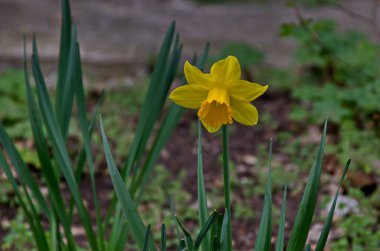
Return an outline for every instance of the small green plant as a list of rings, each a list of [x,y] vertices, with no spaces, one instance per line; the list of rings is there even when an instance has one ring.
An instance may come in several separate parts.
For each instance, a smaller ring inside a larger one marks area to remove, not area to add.
[[[348,195],[352,198],[360,202],[357,209],[360,212],[353,212],[341,219],[340,226],[340,230],[343,231],[343,236],[336,240],[332,241],[331,246],[331,251],[346,250],[360,250],[367,251],[376,250],[380,245],[380,230],[377,223],[378,214],[375,208],[378,201],[378,197],[365,197],[361,190],[351,188]]]
[[[350,31],[344,32],[338,32],[333,21],[320,20],[322,21],[305,21],[299,25],[289,24],[283,25],[281,32],[283,36],[295,38],[299,46],[296,53],[296,58],[300,66],[300,76],[292,86],[291,91],[293,97],[300,101],[301,105],[294,105],[291,114],[291,118],[296,121],[310,120],[313,124],[321,117],[328,117],[338,128],[341,143],[334,149],[336,154],[341,157],[343,153],[349,152],[359,167],[367,170],[380,155],[379,146],[380,128],[378,106],[378,98],[380,94],[380,80],[377,70],[380,64],[380,47],[372,42],[362,34]],[[370,157],[363,159],[363,155]]]
[[[0,73],[0,105],[5,108],[0,113],[0,118],[1,122],[5,127],[12,138],[17,139],[29,139],[32,135],[29,125],[28,119],[28,115],[26,107],[25,88],[23,73],[22,71],[13,69],[9,69]]]
[[[23,250],[38,251],[33,243],[33,236],[27,225],[27,221],[24,214],[21,210],[19,210],[15,217],[9,222],[1,225],[4,229],[8,230],[8,234],[4,238],[3,242],[1,245],[2,250]]]

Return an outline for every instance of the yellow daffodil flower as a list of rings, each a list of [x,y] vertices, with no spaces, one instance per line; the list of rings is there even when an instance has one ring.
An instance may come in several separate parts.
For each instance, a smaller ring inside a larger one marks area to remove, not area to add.
[[[249,82],[241,79],[241,70],[240,65],[236,57],[232,56],[228,57],[213,64],[210,74],[204,74],[197,68],[186,61],[184,71],[188,84],[177,88],[171,93],[169,97],[172,101],[181,106],[192,109],[198,109],[198,116],[206,129],[210,132],[215,132],[219,130],[222,125],[231,124],[234,120],[242,124],[251,126],[257,124],[258,120],[258,114],[257,110],[250,102],[254,100],[263,94],[267,90],[268,86],[262,86],[258,84]]]

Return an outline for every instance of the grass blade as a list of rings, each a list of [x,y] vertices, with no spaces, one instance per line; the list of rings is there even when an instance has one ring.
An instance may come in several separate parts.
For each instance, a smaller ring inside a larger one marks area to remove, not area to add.
[[[100,126],[101,130],[104,149],[108,166],[115,192],[119,201],[130,229],[133,237],[140,249],[142,249],[145,237],[145,227],[142,220],[138,214],[136,206],[131,197],[126,187],[122,178],[117,169],[114,159],[113,159],[106,135],[101,118],[100,119]],[[150,251],[156,250],[156,248],[150,239],[149,244]]]
[[[166,94],[162,91],[170,88],[164,86],[166,85],[170,86],[171,82],[165,81],[164,78],[166,75],[169,60],[177,55],[175,55],[170,53],[172,46],[175,28],[175,23],[172,23],[167,32],[159,54],[158,59],[153,72],[151,82],[148,89],[140,115],[135,135],[131,147],[130,147],[127,160],[121,170],[121,175],[126,183],[132,169],[136,169],[135,165],[138,163],[143,152],[146,148],[147,141],[162,108],[160,105],[161,101],[166,99]],[[139,182],[145,182],[147,176],[145,173],[150,173],[145,170],[144,169],[144,174],[138,174],[136,171],[133,179],[129,186],[131,194],[134,198],[135,193],[140,186]],[[159,151],[157,152],[153,152],[147,161],[151,162],[147,168],[152,169],[154,162],[153,160],[159,155]],[[122,229],[115,229],[118,221],[121,214],[117,214],[112,227],[114,233],[120,233]],[[115,211],[116,203],[115,195],[112,200],[109,212]],[[113,244],[119,238],[114,235],[110,236]],[[110,222],[109,218],[112,214],[107,214],[106,222]],[[179,48],[174,48],[174,52]],[[157,141],[157,145],[161,143]]]
[[[212,240],[212,249],[210,250],[215,251],[219,251],[220,249],[219,245],[220,247],[219,239],[216,235]]]
[[[198,150],[197,179],[198,200],[199,222],[199,226],[204,227],[206,224],[208,216],[209,217],[207,204],[207,200],[205,187],[204,182],[203,162],[202,153],[202,125],[200,120],[198,120]],[[202,250],[210,250],[210,239],[207,235],[202,243]]]
[[[159,98],[156,93],[163,93],[159,90],[166,89],[161,85],[166,84],[161,82],[165,71],[165,67],[167,67],[167,63],[174,35],[175,27],[174,21],[169,28],[167,32],[159,54],[158,59],[153,72],[152,77],[140,115],[135,136],[129,152],[128,158],[122,170],[124,180],[126,180],[129,175],[136,160],[136,156],[140,148],[144,147],[145,149],[145,144],[142,140],[145,134],[149,133],[147,126],[147,121],[157,118],[158,114],[152,114],[161,108],[152,106],[152,100],[156,100]],[[150,129],[153,125],[149,125]]]
[[[177,217],[175,217],[176,219],[176,221],[178,225],[181,229],[185,236],[185,240],[187,249],[187,251],[193,251],[194,247],[192,238],[190,234],[186,229],[181,223]]]
[[[87,112],[85,102],[85,98],[83,85],[81,63],[79,44],[77,42],[75,48],[75,54],[73,66],[74,70],[73,76],[74,76],[73,80],[75,81],[74,92],[75,94],[78,113],[79,123],[83,138],[84,142],[84,148],[86,153],[86,157],[89,169],[90,176],[91,182],[91,187],[94,203],[96,214],[96,218],[98,233],[98,238],[101,248],[105,250],[104,235],[103,228],[98,197],[97,194],[95,182],[95,169],[92,154],[91,143],[91,139],[90,132],[88,127]]]
[[[184,109],[181,107],[173,103],[171,105],[163,123],[161,124],[160,129],[156,136],[155,140],[149,153],[140,171],[137,176],[133,178],[133,182],[130,187],[132,196],[139,188],[139,193],[137,198],[140,198],[144,190],[147,181],[149,176],[153,170],[154,165],[159,157],[161,150],[164,146],[171,135],[182,116]],[[204,64],[208,54],[209,49],[209,45],[207,44],[203,52],[201,59],[198,64],[198,68],[202,68]],[[195,63],[195,57],[191,60],[193,65]],[[185,81],[183,78],[183,84]]]
[[[162,224],[161,233],[161,251],[166,251],[166,229],[165,224]]]
[[[229,175],[230,170],[229,163],[229,146],[228,133],[228,129],[227,125],[223,125],[222,128],[222,144],[223,152],[222,150],[223,160],[223,176],[225,204],[227,216],[227,230],[226,228],[227,234],[227,245],[228,251],[232,251],[232,232],[231,201],[230,188],[231,190],[230,177],[230,173]]]
[[[49,250],[48,244],[45,236],[44,231],[40,223],[40,219],[33,209],[29,210],[23,199],[24,196],[22,195],[18,185],[14,177],[10,167],[7,162],[5,157],[0,150],[0,167],[3,171],[7,177],[15,193],[19,203],[25,214],[29,223],[31,231],[33,235],[36,245],[39,250]],[[27,201],[30,207],[33,207],[33,204],[30,204],[31,200],[27,190],[23,184],[21,184],[25,197],[27,197]]]
[[[54,214],[55,213],[51,213],[49,220],[50,226],[50,251],[57,251],[58,249],[58,244],[57,231],[58,229],[57,220]]]
[[[171,195],[169,195],[169,200],[170,208],[174,221],[176,228],[176,233],[178,244],[180,244],[181,240],[179,228],[178,223],[177,225],[176,214],[175,205],[173,199]]]
[[[93,250],[98,250],[96,239],[92,228],[92,224],[88,212],[84,206],[72,169],[70,160],[58,122],[53,111],[45,82],[40,67],[36,42],[35,37],[33,39],[33,45],[32,68],[37,87],[38,100],[44,122],[49,136],[53,144],[53,147],[58,165],[67,183],[78,209],[79,216],[83,223],[88,239],[90,245]]]
[[[61,23],[60,46],[58,68],[57,90],[56,95],[56,112],[57,118],[60,118],[64,100],[63,96],[65,87],[68,65],[70,51],[71,37],[72,28],[71,25],[71,15],[70,4],[69,0],[61,0]]]
[[[76,56],[76,51],[77,35],[76,26],[73,26],[70,44],[70,48],[66,76],[64,85],[63,90],[58,90],[64,92],[59,96],[62,96],[62,100],[61,109],[58,113],[57,119],[62,132],[62,137],[66,140],[68,133],[70,122],[72,115],[73,106],[74,98],[74,81],[75,83],[74,75],[76,72],[75,66],[76,64],[75,60]]]
[[[285,186],[283,196],[281,212],[280,222],[279,222],[277,238],[276,245],[276,251],[283,251],[284,249],[284,241],[285,229],[286,211],[286,204],[287,190],[287,186]]]
[[[327,120],[324,125],[323,133],[321,139],[319,148],[316,159],[310,172],[310,174],[301,202],[290,237],[287,247],[286,251],[303,251],[305,246],[308,233],[309,232],[313,216],[317,199],[319,186],[321,173],[322,169],[323,155],[325,143],[327,126]]]
[[[202,243],[202,241],[204,241],[206,236],[208,232],[211,228],[215,222],[217,218],[217,213],[215,210],[214,212],[207,220],[201,229],[195,240],[194,245],[194,249],[197,250]],[[210,248],[208,249],[201,249],[204,250],[210,250]]]
[[[212,244],[211,249],[214,250],[219,250],[220,246],[221,235],[222,231],[223,222],[224,218],[223,214],[221,214],[217,213],[215,222],[214,223],[211,229],[211,238]]]
[[[323,251],[327,240],[332,223],[333,218],[339,194],[340,189],[350,164],[351,160],[349,159],[346,164],[341,177],[338,188],[335,195],[334,199],[327,218],[322,231],[316,247],[314,251]]]
[[[142,250],[144,251],[148,251],[149,250],[148,245],[150,237],[150,223],[147,227],[147,228],[144,241],[144,245]]]
[[[180,240],[180,241],[177,247],[177,251],[187,251],[186,243],[185,240]]]
[[[271,176],[271,172],[272,166],[271,168],[272,152],[272,139],[269,145],[269,174],[268,181],[266,185],[264,203],[261,218],[258,234],[257,238],[256,238],[254,250],[257,251],[269,251],[271,247],[271,243],[272,221],[272,201]]]
[[[8,135],[0,122],[0,143],[4,148],[13,165],[15,169],[18,174],[18,176],[22,183],[27,185],[42,211],[46,217],[49,217],[50,211],[47,203],[41,192],[37,183],[35,179],[21,157],[9,136]]]
[[[36,148],[38,157],[41,164],[42,168],[41,167],[42,174],[46,182],[51,200],[52,203],[62,224],[67,239],[69,250],[76,250],[76,245],[72,233],[69,220],[65,210],[65,207],[59,186],[59,181],[54,172],[53,166],[51,162],[51,158],[48,147],[45,141],[45,137],[42,129],[43,127],[40,118],[40,112],[38,111],[30,83],[29,78],[27,67],[26,57],[26,53],[25,40],[24,41],[24,74],[26,87],[26,91],[28,111],[28,115],[31,126]]]
[[[227,209],[226,209],[224,214],[222,226],[221,230],[220,241],[220,250],[223,251],[227,251],[229,250],[229,246],[228,239],[229,239],[228,234],[229,236],[228,227],[228,213]]]

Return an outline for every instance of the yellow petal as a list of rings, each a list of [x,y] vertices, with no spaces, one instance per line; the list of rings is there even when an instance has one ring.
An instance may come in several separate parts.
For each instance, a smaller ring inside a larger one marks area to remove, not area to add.
[[[257,124],[258,120],[258,114],[257,110],[253,105],[248,102],[243,102],[233,99],[231,99],[230,104],[232,108],[232,115],[233,119],[242,124],[251,126]]]
[[[232,85],[238,80],[240,79],[241,75],[241,68],[239,63],[236,57],[232,56],[228,56],[228,57],[213,64],[212,68],[211,69],[211,73],[212,77],[216,80],[216,84],[220,86],[225,87]]]
[[[203,125],[206,129],[208,132],[212,133],[216,132],[220,129],[222,125],[215,126],[207,124],[207,123],[201,120],[201,121]]]
[[[172,101],[181,106],[192,109],[196,109],[200,108],[201,104],[201,102],[207,98],[208,91],[203,88],[198,86],[199,85],[185,85],[179,87],[172,91],[172,92],[169,97]]]
[[[199,69],[192,65],[187,61],[186,60],[184,67],[184,71],[187,82],[191,85],[199,85],[199,86],[204,88],[205,89],[209,89],[215,85],[211,75],[202,73]]]
[[[252,101],[260,96],[267,90],[268,86],[268,85],[264,86],[258,85],[260,84],[253,83],[243,80],[240,80],[236,81],[235,85],[229,88],[229,90],[228,90],[230,94],[234,99],[249,102],[247,101]]]

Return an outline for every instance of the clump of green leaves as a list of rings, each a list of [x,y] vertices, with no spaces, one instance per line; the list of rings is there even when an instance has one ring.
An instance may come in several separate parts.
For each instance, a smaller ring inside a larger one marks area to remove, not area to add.
[[[380,65],[380,47],[371,41],[363,34],[351,31],[338,32],[334,22],[327,20],[315,21],[305,20],[300,24],[286,24],[282,26],[281,35],[294,38],[298,44],[296,55],[297,62],[300,66],[299,77],[291,88],[292,96],[301,102],[301,105],[294,105],[290,118],[296,121],[303,121],[308,120],[315,123],[322,117],[328,117],[338,128],[341,135],[345,135],[346,141],[342,141],[342,145],[335,149],[338,154],[349,150],[355,160],[360,166],[371,165],[372,161],[380,156],[379,144],[380,130],[380,115],[378,107],[378,98],[380,94],[380,78],[378,74],[378,69]],[[365,160],[359,158],[363,156],[363,149],[367,149],[368,144],[371,154],[367,152],[366,156],[372,155],[373,159],[368,158]],[[373,138],[365,142],[362,137]],[[360,154],[356,154],[359,150]]]
[[[24,250],[37,251],[36,247],[33,241],[33,236],[27,225],[27,221],[24,214],[21,210],[17,210],[20,211],[16,214],[15,218],[10,221],[6,224],[2,224],[2,227],[9,231],[4,238],[3,242],[1,245],[2,250]]]
[[[12,69],[8,69],[1,73],[0,74],[0,106],[3,108],[0,112],[0,118],[1,122],[8,132],[11,137],[17,139],[23,138],[23,139],[31,137],[31,131],[28,122],[28,115],[26,106],[25,87],[23,75],[23,71]]]

